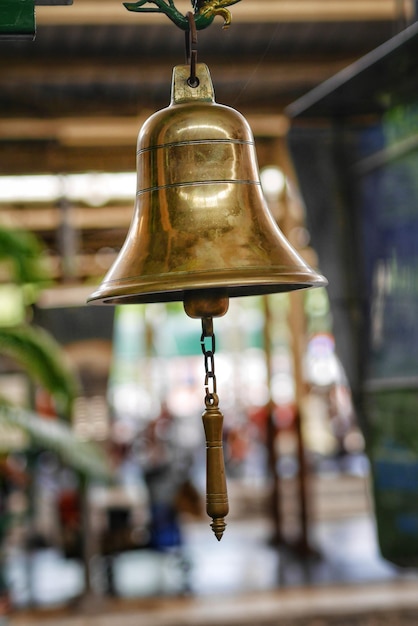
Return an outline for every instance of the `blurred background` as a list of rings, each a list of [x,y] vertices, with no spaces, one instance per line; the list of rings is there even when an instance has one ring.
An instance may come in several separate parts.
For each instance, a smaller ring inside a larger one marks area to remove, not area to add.
[[[262,187],[271,213],[295,249],[330,281],[327,289],[233,299],[228,314],[216,322],[216,370],[224,427],[224,447],[230,506],[225,537],[217,544],[205,512],[205,443],[201,417],[204,407],[204,371],[199,322],[186,316],[181,303],[89,308],[84,304],[118,255],[131,221],[136,188],[135,149],[139,127],[154,112],[169,104],[172,66],[184,63],[184,33],[160,13],[130,13],[116,0],[87,0],[39,2],[10,0],[0,14],[0,624],[80,624],[78,616],[101,615],[102,623],[140,618],[142,624],[262,624],[347,625],[414,624],[417,619],[418,510],[417,343],[417,135],[416,62],[418,50],[418,5],[412,0],[243,0],[232,7],[233,25],[224,31],[220,17],[198,35],[198,59],[210,67],[217,102],[237,108],[247,118],[255,136]],[[175,4],[184,15],[191,3],[180,0]]]

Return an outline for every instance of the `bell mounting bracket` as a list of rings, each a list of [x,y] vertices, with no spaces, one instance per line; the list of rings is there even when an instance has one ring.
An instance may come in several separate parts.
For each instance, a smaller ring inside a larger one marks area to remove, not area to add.
[[[219,15],[224,19],[223,28],[228,28],[231,23],[231,14],[227,7],[237,3],[241,0],[191,0],[194,18],[197,30],[201,30],[206,28],[211,25],[215,17]],[[124,6],[129,10],[135,12],[161,13],[167,15],[167,17],[181,29],[185,31],[189,31],[189,19],[178,10],[175,5],[174,0],[138,0],[135,2],[123,2]]]

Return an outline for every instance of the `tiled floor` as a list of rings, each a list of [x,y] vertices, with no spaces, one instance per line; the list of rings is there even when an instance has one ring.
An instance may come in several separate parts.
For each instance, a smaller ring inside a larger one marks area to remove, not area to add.
[[[380,557],[365,482],[346,478],[333,481],[328,474],[324,482],[314,485],[316,520],[310,527],[310,544],[314,550],[309,558],[301,558],[300,554],[283,545],[278,547],[271,542],[273,527],[261,512],[266,510],[261,488],[249,490],[250,500],[234,486],[232,490],[235,514],[228,517],[228,526],[221,542],[217,542],[209,526],[210,520],[183,525],[183,546],[181,551],[163,553],[145,549],[123,553],[114,558],[112,570],[115,596],[111,598],[105,592],[109,572],[102,557],[94,557],[91,563],[92,593],[83,595],[84,583],[83,570],[79,562],[65,559],[56,549],[44,549],[25,554],[16,550],[9,552],[8,577],[16,610],[7,625],[12,626],[115,626],[188,626],[242,626],[289,626],[328,626],[329,621],[310,620],[315,613],[320,616],[330,612],[345,615],[357,611],[354,621],[338,622],[338,626],[369,626],[369,617],[364,623],[358,616],[363,609],[375,611],[380,607],[413,611],[417,621],[394,621],[390,626],[418,623],[418,573],[400,570]],[[292,510],[292,500],[285,499],[287,510]],[[386,622],[370,622],[375,626]]]
[[[245,521],[231,519],[221,543],[216,542],[207,522],[184,525],[184,547],[181,554],[170,552],[164,554],[145,549],[122,554],[115,559],[113,571],[117,596],[113,599],[99,593],[104,587],[103,562],[96,558],[92,564],[94,593],[75,600],[83,590],[83,574],[80,565],[73,561],[63,559],[55,550],[44,550],[33,553],[30,558],[15,553],[11,559],[9,574],[18,608],[7,622],[7,626],[136,626],[308,626],[408,626],[418,624],[418,574],[400,571],[379,556],[372,518],[366,514],[356,517],[320,522],[312,526],[312,544],[318,551],[313,557],[302,559],[290,549],[271,545],[272,527],[263,517]]]
[[[271,528],[264,519],[249,522],[231,521],[221,542],[217,542],[207,524],[188,524],[184,529],[184,548],[181,553],[158,553],[147,549],[122,554],[114,560],[113,572],[117,596],[127,599],[168,596],[189,595],[194,597],[229,596],[287,588],[344,584],[357,584],[409,580],[418,580],[418,576],[414,573],[400,571],[379,556],[372,520],[365,516],[340,521],[319,523],[313,529],[313,543],[318,551],[317,555],[308,559],[302,559],[291,550],[270,545]],[[16,604],[22,608],[30,603],[45,607],[65,603],[83,591],[83,571],[77,562],[63,559],[55,550],[43,550],[26,557],[16,554],[10,562],[9,576]],[[103,562],[97,558],[92,565],[94,588],[100,592],[104,587],[104,575]]]
[[[160,599],[151,601],[119,602],[109,601],[83,612],[74,607],[69,610],[52,613],[28,611],[12,616],[9,626],[201,626],[416,626],[418,620],[417,583],[405,582],[401,583],[381,583],[364,586],[360,585],[289,589],[225,597]]]

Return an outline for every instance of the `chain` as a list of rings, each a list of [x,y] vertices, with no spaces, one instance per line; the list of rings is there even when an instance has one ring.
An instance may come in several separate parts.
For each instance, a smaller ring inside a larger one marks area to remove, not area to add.
[[[210,407],[217,406],[218,403],[214,356],[215,352],[215,336],[213,330],[213,322],[212,318],[202,318],[201,350],[204,356],[205,370],[205,389],[206,393],[205,400],[206,407]]]

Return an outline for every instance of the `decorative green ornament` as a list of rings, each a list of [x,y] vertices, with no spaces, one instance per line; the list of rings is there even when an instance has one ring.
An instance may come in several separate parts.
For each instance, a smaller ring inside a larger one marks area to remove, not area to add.
[[[215,17],[219,14],[224,20],[223,28],[228,28],[231,23],[231,13],[226,7],[231,6],[241,0],[191,0],[195,19],[196,30],[201,30],[206,28],[211,25]],[[163,13],[180,28],[186,32],[189,28],[189,22],[186,16],[184,15],[175,7],[174,0],[139,0],[136,2],[124,2],[123,4],[128,10],[136,12],[156,12]],[[148,5],[155,5],[154,7]]]

